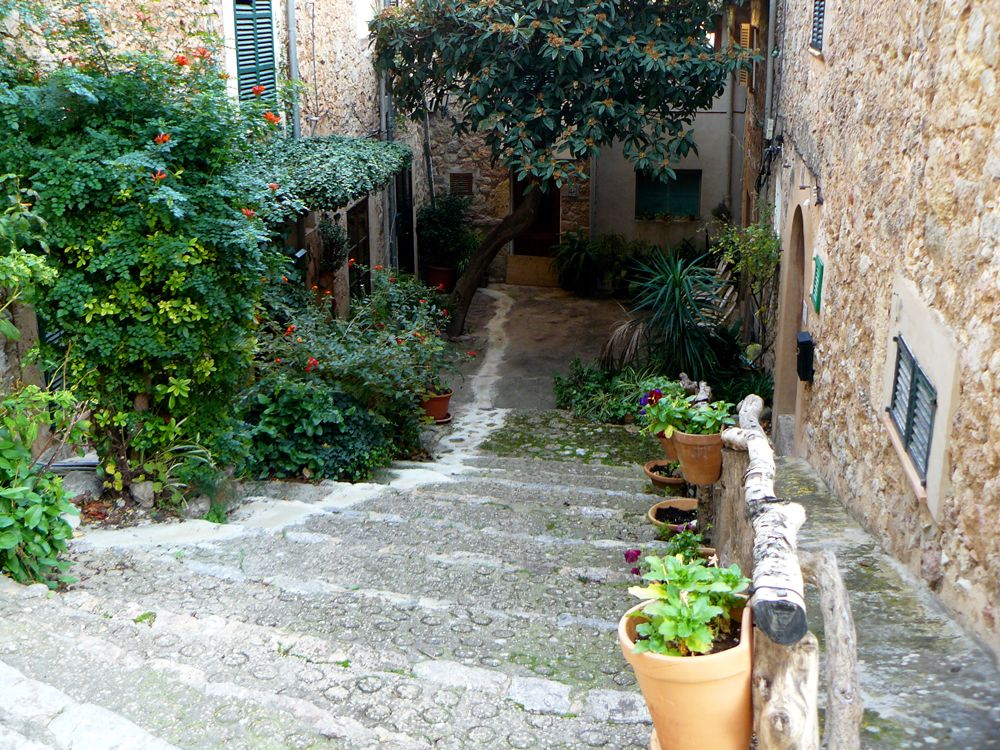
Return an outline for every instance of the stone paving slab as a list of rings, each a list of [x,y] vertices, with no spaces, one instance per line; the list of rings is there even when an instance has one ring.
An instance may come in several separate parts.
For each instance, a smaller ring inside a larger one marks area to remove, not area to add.
[[[990,652],[960,628],[922,583],[881,550],[876,540],[861,527],[808,464],[798,459],[780,458],[775,489],[780,497],[792,499],[806,507],[807,520],[799,535],[801,548],[811,550],[831,549],[835,554],[847,589],[856,628],[861,685],[866,707],[862,732],[862,747],[873,750],[896,750],[904,748],[943,748],[969,750],[1000,748],[1000,671]],[[807,588],[810,628],[822,641],[823,631],[817,591]]]

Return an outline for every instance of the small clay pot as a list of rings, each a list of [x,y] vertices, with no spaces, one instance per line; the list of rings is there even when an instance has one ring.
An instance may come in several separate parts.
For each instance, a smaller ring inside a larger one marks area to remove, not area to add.
[[[675,431],[673,435],[674,443],[684,477],[689,483],[697,485],[711,485],[718,481],[721,476],[722,462],[722,442],[721,433],[706,435],[698,435]]]
[[[683,511],[687,511],[696,510],[698,505],[698,498],[690,498],[672,497],[655,504],[650,508],[647,515],[648,520],[655,526],[661,528],[670,529],[675,533],[679,533],[685,524],[671,524],[661,521],[656,518],[656,513],[659,508],[673,508]]]
[[[664,490],[668,487],[674,487],[681,488],[685,483],[684,477],[666,477],[656,473],[655,470],[658,467],[664,467],[674,462],[661,459],[655,459],[643,465],[644,472],[654,486],[659,490]]]
[[[436,395],[424,400],[421,405],[425,412],[426,416],[430,417],[436,422],[441,422],[449,417],[449,405],[453,392],[449,390],[447,393]]]
[[[666,437],[664,433],[660,432],[656,436],[662,447],[667,461],[674,462],[678,461],[677,453],[673,437]]]

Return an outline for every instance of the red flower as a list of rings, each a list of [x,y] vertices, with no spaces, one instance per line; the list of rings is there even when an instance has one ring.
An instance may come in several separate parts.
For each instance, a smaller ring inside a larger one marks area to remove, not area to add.
[[[422,298],[418,300],[419,304],[425,304],[427,300]]]
[[[398,345],[402,345],[403,343],[403,339],[401,338],[396,338],[396,342]]]
[[[305,367],[306,372],[310,372],[319,364],[318,360],[314,357],[310,356],[307,362],[306,369]]]
[[[251,219],[256,216],[256,212],[249,208],[243,207],[241,211],[247,219]]]
[[[277,126],[281,121],[281,116],[277,115],[270,111],[264,113],[263,117],[269,124]]]
[[[634,575],[640,575],[641,571],[638,567],[634,567],[629,571]]]
[[[288,277],[284,275],[280,278],[282,278],[282,283],[288,283]]]
[[[467,356],[473,358],[477,357],[477,352],[471,350],[466,352]]]
[[[353,267],[354,266],[356,261],[355,260],[354,258],[349,258],[348,265],[349,267]]]
[[[280,364],[282,361],[280,357],[278,358],[276,358],[275,361],[278,364]]]
[[[395,277],[390,277],[389,280],[390,283],[394,283],[395,281]]]
[[[333,293],[329,290],[325,290],[324,293],[324,295],[328,296],[332,294]]]
[[[273,182],[272,182],[267,185],[269,189],[273,192],[275,192],[280,188],[280,184]]]
[[[265,86],[261,85],[256,85],[251,88],[252,95],[259,97],[264,94],[266,90]]]
[[[443,309],[442,310],[442,316],[447,316],[448,314],[448,312],[446,308],[445,308]]]
[[[374,270],[379,271],[383,270],[383,266],[381,265],[375,265],[374,268]]]
[[[294,324],[290,324],[287,328],[285,332],[285,336],[289,336],[296,330],[296,326]]]
[[[162,170],[158,169],[155,173],[151,173],[151,177],[154,182],[159,182],[167,178],[167,173]]]
[[[153,139],[155,144],[162,145],[170,141],[170,133],[160,133]]]
[[[196,58],[204,60],[211,60],[212,54],[207,48],[203,47],[199,47],[194,50],[193,54]]]
[[[443,282],[441,283],[439,283],[437,288],[441,291],[444,291],[445,287]]]
[[[173,61],[176,65],[180,67],[187,66],[189,63],[189,59],[185,55],[179,54],[174,56]]]
[[[263,283],[267,283],[267,278],[262,276],[261,278],[261,282]]]

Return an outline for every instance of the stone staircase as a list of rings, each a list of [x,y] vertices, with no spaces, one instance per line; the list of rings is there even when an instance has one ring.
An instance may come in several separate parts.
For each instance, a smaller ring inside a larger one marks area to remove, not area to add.
[[[259,485],[256,498],[222,528],[202,521],[116,532],[90,532],[75,544],[77,584],[62,595],[9,585],[0,593],[0,671],[0,748],[455,748],[642,748],[649,744],[649,715],[616,643],[615,624],[630,602],[623,550],[654,537],[643,517],[650,501],[636,469],[493,457],[469,452],[440,465],[399,464],[376,485]]]

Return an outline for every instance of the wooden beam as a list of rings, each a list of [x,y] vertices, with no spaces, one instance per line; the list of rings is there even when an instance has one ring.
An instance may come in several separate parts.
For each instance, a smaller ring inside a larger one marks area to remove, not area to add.
[[[791,645],[804,637],[808,629],[801,571],[796,553],[798,531],[805,519],[805,512],[801,505],[777,499],[774,493],[775,463],[773,450],[759,422],[764,403],[759,396],[750,395],[739,406],[739,421],[746,440],[749,462],[744,484],[746,510],[754,531],[753,556],[753,597],[751,602],[756,626],[763,630],[776,644]]]

